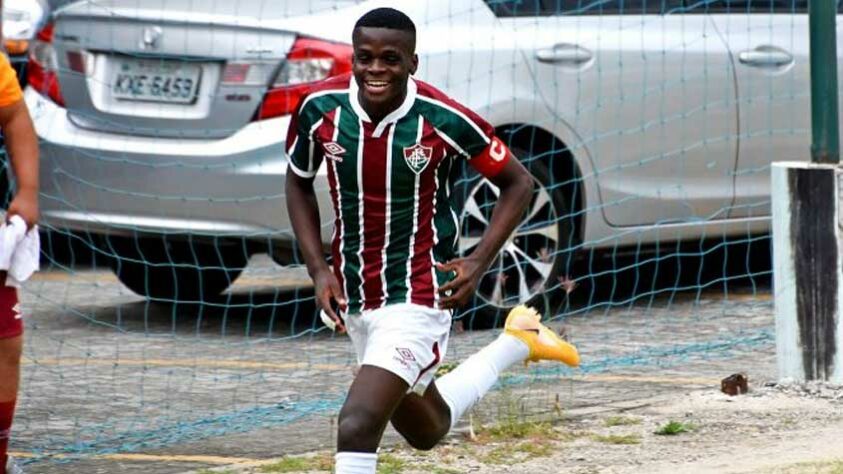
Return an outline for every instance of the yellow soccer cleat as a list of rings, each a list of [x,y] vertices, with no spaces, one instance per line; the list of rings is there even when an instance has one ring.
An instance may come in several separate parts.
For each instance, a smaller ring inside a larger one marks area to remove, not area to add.
[[[526,362],[536,362],[540,360],[556,360],[573,367],[579,366],[580,359],[576,347],[563,340],[550,329],[540,322],[541,316],[532,308],[523,305],[519,305],[511,310],[505,322],[505,332],[523,341],[529,348],[530,354]]]

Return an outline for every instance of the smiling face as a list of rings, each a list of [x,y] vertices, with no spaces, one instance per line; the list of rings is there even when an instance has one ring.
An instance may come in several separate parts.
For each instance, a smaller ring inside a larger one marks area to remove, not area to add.
[[[406,95],[408,79],[417,69],[418,59],[414,53],[415,43],[414,33],[395,29],[371,27],[358,27],[353,31],[352,40],[354,53],[352,67],[354,77],[359,87],[358,100],[373,121],[378,122],[401,105]]]

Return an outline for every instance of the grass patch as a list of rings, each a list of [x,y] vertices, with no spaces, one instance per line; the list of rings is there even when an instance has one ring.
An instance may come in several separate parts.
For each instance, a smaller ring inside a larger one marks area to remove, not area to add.
[[[605,419],[604,423],[606,427],[637,425],[641,424],[641,419],[637,418],[628,417],[620,416],[612,416]]]
[[[493,465],[514,464],[525,461],[531,458],[548,456],[553,453],[552,446],[547,442],[533,441],[514,444],[505,444],[497,447],[477,457],[477,459],[485,464]]]
[[[640,436],[635,434],[631,434],[629,435],[596,435],[592,438],[596,441],[607,444],[624,445],[631,445],[640,444],[641,440]]]
[[[433,474],[462,474],[461,471],[454,469],[432,465],[425,465],[420,467],[420,470]]]
[[[205,469],[201,469],[197,471],[196,470],[196,474],[237,474],[236,471],[235,471],[228,469],[221,471],[217,470]]]
[[[435,375],[437,378],[442,376],[452,371],[459,365],[455,362],[442,362],[437,369]]]
[[[377,474],[400,474],[407,466],[407,462],[391,454],[383,453],[378,456]]]
[[[535,438],[550,439],[556,439],[557,433],[550,423],[542,422],[536,422],[509,420],[490,427],[481,427],[477,433],[479,438],[488,438],[489,441],[505,441],[515,439]]]
[[[676,435],[678,434],[692,431],[696,428],[693,424],[674,421],[670,421],[657,430],[654,434],[661,435]]]
[[[259,467],[257,472],[266,473],[286,473],[308,471],[331,471],[333,467],[333,456],[329,453],[323,453],[313,456],[286,456],[274,463]]]

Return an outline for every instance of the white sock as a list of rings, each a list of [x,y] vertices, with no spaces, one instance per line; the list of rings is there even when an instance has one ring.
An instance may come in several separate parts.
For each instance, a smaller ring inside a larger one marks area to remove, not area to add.
[[[351,452],[338,452],[335,456],[335,474],[375,474],[377,463],[377,453]]]
[[[455,426],[464,412],[478,402],[497,381],[500,373],[515,363],[524,361],[529,355],[529,347],[519,339],[508,334],[503,334],[494,341],[467,359],[452,371],[435,381],[439,392],[450,409],[451,417],[451,429]]]

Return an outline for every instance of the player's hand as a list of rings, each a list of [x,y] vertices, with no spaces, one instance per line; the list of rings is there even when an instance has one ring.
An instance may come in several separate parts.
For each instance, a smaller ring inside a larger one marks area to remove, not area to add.
[[[37,222],[39,218],[39,213],[38,196],[36,191],[31,191],[21,190],[15,197],[10,204],[7,212],[6,219],[8,220],[11,216],[16,215],[20,216],[26,223],[28,229],[31,229]]]
[[[458,258],[450,261],[443,264],[437,263],[436,268],[442,272],[447,272],[452,271],[456,273],[455,278],[439,288],[439,292],[441,297],[439,306],[443,309],[454,309],[465,305],[472,297],[477,287],[480,278],[485,270],[485,266],[479,259],[468,257],[466,258]]]
[[[335,303],[342,308],[346,306],[347,302],[337,279],[333,272],[326,267],[313,277],[315,288],[315,295],[317,303],[324,312],[335,322],[337,331],[341,333],[345,332],[346,330],[342,320],[336,313],[333,308]]]

